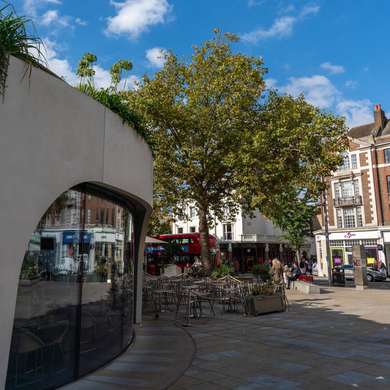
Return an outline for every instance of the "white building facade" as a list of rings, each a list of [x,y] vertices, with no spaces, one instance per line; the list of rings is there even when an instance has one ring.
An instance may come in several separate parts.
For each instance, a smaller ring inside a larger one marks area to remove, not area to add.
[[[210,228],[210,233],[216,237],[219,247],[221,253],[222,261],[230,261],[239,260],[241,271],[246,271],[250,270],[253,264],[266,261],[275,257],[279,258],[284,261],[291,261],[294,255],[287,241],[283,236],[283,232],[259,212],[255,212],[254,217],[244,216],[241,210],[233,220],[220,221],[216,220]],[[190,206],[186,209],[187,219],[183,220],[178,220],[174,223],[172,228],[173,234],[180,234],[195,233],[199,232],[199,219],[197,213],[196,207]],[[308,240],[307,245],[303,248],[310,256],[311,252],[311,240]]]

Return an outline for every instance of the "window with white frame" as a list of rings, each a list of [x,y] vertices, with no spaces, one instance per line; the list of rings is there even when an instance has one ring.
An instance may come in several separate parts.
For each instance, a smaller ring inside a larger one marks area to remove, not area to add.
[[[178,234],[182,234],[183,232],[183,228],[182,227],[178,227],[177,230]]]
[[[335,183],[335,198],[347,198],[359,195],[359,182],[356,178],[352,180],[348,180],[342,181]]]
[[[190,232],[193,233],[197,232],[196,231],[196,227],[195,226],[191,226],[190,228]]]
[[[356,227],[356,213],[354,208],[344,208],[343,211],[344,227],[347,228],[351,228]]]
[[[223,237],[225,241],[228,241],[233,239],[232,223],[224,223],[223,226]]]
[[[191,206],[189,209],[189,217],[192,219],[196,217],[196,211],[195,207]]]
[[[349,228],[362,227],[363,223],[362,208],[360,207],[347,207],[341,208],[336,209],[336,218],[337,228]]]
[[[339,209],[336,209],[337,223],[337,228],[343,228],[343,213],[341,208],[337,208]]]
[[[357,169],[357,158],[356,154],[351,154],[351,168],[353,169]]]
[[[358,167],[357,155],[355,154],[350,154],[347,152],[342,155],[342,162],[338,169],[338,171],[343,171],[351,169],[357,169]]]

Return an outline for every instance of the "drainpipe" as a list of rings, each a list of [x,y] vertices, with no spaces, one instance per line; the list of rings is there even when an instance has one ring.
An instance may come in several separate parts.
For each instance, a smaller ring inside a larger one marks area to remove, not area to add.
[[[329,225],[328,206],[328,202],[327,183],[326,186],[323,192],[323,210],[324,228],[326,247],[326,260],[327,264],[328,280],[328,285],[332,287],[332,281],[331,260],[330,240],[329,237]]]

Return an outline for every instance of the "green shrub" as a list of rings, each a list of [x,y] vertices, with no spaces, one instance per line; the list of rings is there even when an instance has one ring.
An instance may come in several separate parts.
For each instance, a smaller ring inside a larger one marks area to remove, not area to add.
[[[224,263],[217,267],[212,271],[211,276],[213,278],[220,278],[226,276],[231,275],[234,271],[233,267],[229,264],[228,263]]]
[[[252,273],[259,279],[259,277],[262,281],[266,282],[270,280],[271,278],[269,271],[270,271],[270,267],[268,265],[264,264],[255,264],[252,269]]]
[[[30,20],[22,16],[17,16],[13,8],[9,3],[5,5],[0,7],[0,96],[4,96],[9,62],[9,56],[12,55],[22,60],[29,66],[33,65],[40,66],[45,63],[44,55],[42,53],[41,48],[42,44],[41,40],[37,37],[28,33],[26,26],[32,22]],[[28,73],[29,69],[27,69],[26,74]]]

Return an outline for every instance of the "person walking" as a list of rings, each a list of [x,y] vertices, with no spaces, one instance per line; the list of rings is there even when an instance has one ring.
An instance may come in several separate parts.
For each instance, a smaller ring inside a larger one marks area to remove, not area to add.
[[[276,258],[275,257],[272,261],[272,266],[270,270],[270,274],[273,282],[275,284],[279,284],[283,283],[283,268],[281,262]]]
[[[291,264],[286,263],[283,267],[283,274],[284,282],[286,286],[289,286],[289,278],[293,277],[292,276],[292,269]]]

